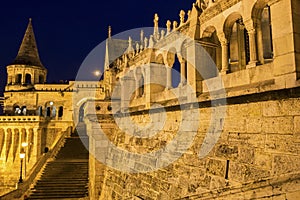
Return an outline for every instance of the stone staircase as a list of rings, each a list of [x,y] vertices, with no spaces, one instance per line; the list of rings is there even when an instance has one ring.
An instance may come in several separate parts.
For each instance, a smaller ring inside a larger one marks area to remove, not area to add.
[[[28,199],[78,199],[82,198],[87,197],[88,193],[88,159],[89,155],[88,151],[83,144],[77,133],[74,133],[70,138],[66,138],[65,145],[61,148],[56,157],[53,161],[48,162],[40,178],[31,190]],[[86,128],[82,124],[81,129]],[[85,139],[87,140],[87,136]]]

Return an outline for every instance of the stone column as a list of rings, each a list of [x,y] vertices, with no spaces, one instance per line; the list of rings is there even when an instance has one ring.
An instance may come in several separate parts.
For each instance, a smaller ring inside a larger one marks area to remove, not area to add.
[[[172,88],[172,67],[168,66],[166,66],[167,74],[166,72],[167,76],[167,80],[166,78],[167,82],[166,85],[166,89],[168,89]]]
[[[263,53],[264,55],[263,48],[263,38],[262,34],[261,23],[260,23],[258,24],[257,25],[256,31],[257,35],[257,45],[258,61],[262,64],[264,64],[264,57]]]
[[[137,73],[137,72],[136,68],[134,72],[135,84],[135,98],[138,98],[139,96],[139,86],[140,88],[139,83],[139,77],[140,77]]]
[[[229,69],[229,63],[228,48],[228,44],[227,40],[225,40],[221,42],[222,50],[222,67],[221,74],[225,74],[228,73]]]
[[[248,64],[248,67],[252,67],[256,66],[257,60],[256,42],[256,30],[254,29],[252,29],[248,31],[249,36],[249,40],[250,54],[250,60]]]
[[[25,77],[26,79],[25,75],[25,71],[23,71],[22,74],[21,84],[24,84],[25,82]]]
[[[186,62],[183,58],[180,63],[181,67],[180,65],[181,79],[180,85],[181,84],[182,85],[184,85],[186,81]]]

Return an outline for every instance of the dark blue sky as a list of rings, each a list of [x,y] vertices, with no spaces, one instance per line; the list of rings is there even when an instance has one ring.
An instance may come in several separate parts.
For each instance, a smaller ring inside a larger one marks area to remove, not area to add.
[[[75,79],[76,73],[84,59],[93,48],[106,39],[108,25],[112,25],[112,35],[117,34],[123,31],[135,28],[153,26],[153,19],[154,13],[158,13],[160,18],[159,25],[165,27],[167,19],[179,21],[179,11],[182,9],[186,11],[192,8],[192,4],[196,0],[129,0],[87,1],[79,3],[75,1],[20,1],[2,1],[0,7],[0,19],[1,23],[0,34],[0,90],[2,90],[6,80],[6,65],[13,61],[18,51],[19,46],[22,40],[28,22],[28,18],[32,18],[36,38],[38,45],[41,61],[48,70],[48,82],[63,80],[70,80]]]

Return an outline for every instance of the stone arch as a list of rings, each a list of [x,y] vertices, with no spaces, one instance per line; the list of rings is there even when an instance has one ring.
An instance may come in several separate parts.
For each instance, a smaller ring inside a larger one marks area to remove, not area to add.
[[[261,15],[264,9],[268,4],[269,0],[257,0],[254,5],[252,9],[251,16],[254,19],[261,19]]]
[[[156,59],[156,63],[160,64],[164,64],[164,59],[162,54],[161,53],[157,55],[155,61]]]
[[[85,110],[86,102],[84,102],[80,105],[79,109],[78,118],[78,122],[85,122],[83,121],[84,119],[84,112]]]
[[[250,61],[249,37],[247,30],[244,24],[242,15],[238,12],[234,12],[229,15],[225,21],[224,26],[224,31],[226,39],[228,42],[228,49],[229,67],[229,71],[232,72],[238,71],[246,68],[246,64]]]
[[[204,31],[202,35],[201,41],[203,42],[202,45],[202,46],[210,56],[211,58],[214,62],[219,71],[221,71],[222,65],[222,52],[221,43],[218,36],[217,35],[217,31],[215,27],[213,26],[208,26]]]
[[[206,27],[202,33],[201,38],[208,38],[212,36],[212,35],[216,30],[215,26],[209,25],[211,26]]]
[[[225,35],[226,39],[228,40],[230,38],[232,30],[232,28],[234,25],[238,20],[242,20],[243,19],[242,15],[238,12],[234,12],[230,14],[226,19],[224,23],[223,28]]]
[[[25,84],[32,84],[32,75],[30,73],[26,73],[25,76]]]
[[[135,76],[136,82],[138,85],[136,87],[136,95],[134,95],[138,98],[143,96],[145,91],[145,79],[143,71],[141,67],[137,67],[135,71]],[[160,54],[159,54],[161,57],[163,59],[162,55]]]
[[[38,77],[38,83],[43,84],[45,82],[44,75],[40,74]]]
[[[11,128],[8,128],[6,132],[6,140],[5,138],[6,150],[5,148],[6,152],[5,150],[6,161],[7,163],[7,159],[8,160],[11,147],[12,143],[12,132]]]
[[[63,115],[63,106],[59,106],[58,111],[58,116],[60,119]]]
[[[16,104],[13,105],[13,115],[18,115],[22,114],[22,111],[20,106],[16,103]]]
[[[34,136],[35,138],[34,133],[34,131],[31,127],[28,131],[27,139],[28,143],[28,149],[27,158],[27,162],[29,162],[31,157],[32,152],[34,148],[33,149],[34,144],[33,146],[34,142]]]
[[[17,158],[17,151],[20,146],[20,133],[18,128],[16,128],[14,129],[13,142],[13,161],[14,163],[16,156]]]
[[[21,131],[21,143],[26,142],[27,142],[27,132],[25,128],[22,128]]]
[[[17,84],[21,84],[22,82],[22,74],[16,74],[15,77],[15,83]]]
[[[272,34],[271,13],[271,9],[268,5],[268,1],[266,0],[258,0],[254,5],[252,9],[251,16],[252,20],[255,22],[256,26],[256,34],[257,47],[258,61],[262,64],[273,59],[273,49]]]
[[[1,158],[1,154],[4,146],[5,138],[5,132],[3,128],[0,128],[0,156]]]
[[[177,53],[177,49],[175,47],[171,47],[166,53],[165,62],[167,66],[172,67],[175,61],[175,58]]]
[[[38,106],[37,113],[38,116],[43,116],[43,107],[42,106]]]

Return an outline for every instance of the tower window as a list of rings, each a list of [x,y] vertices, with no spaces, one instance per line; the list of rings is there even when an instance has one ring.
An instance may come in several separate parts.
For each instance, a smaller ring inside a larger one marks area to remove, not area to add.
[[[60,106],[58,112],[58,117],[62,117],[63,115],[63,106]]]
[[[25,77],[25,84],[31,84],[31,75],[30,74],[26,74]]]
[[[21,84],[22,78],[22,74],[17,74],[16,77],[15,83],[17,84]]]
[[[43,75],[39,75],[39,83],[42,83],[40,84],[44,83],[44,76]]]

